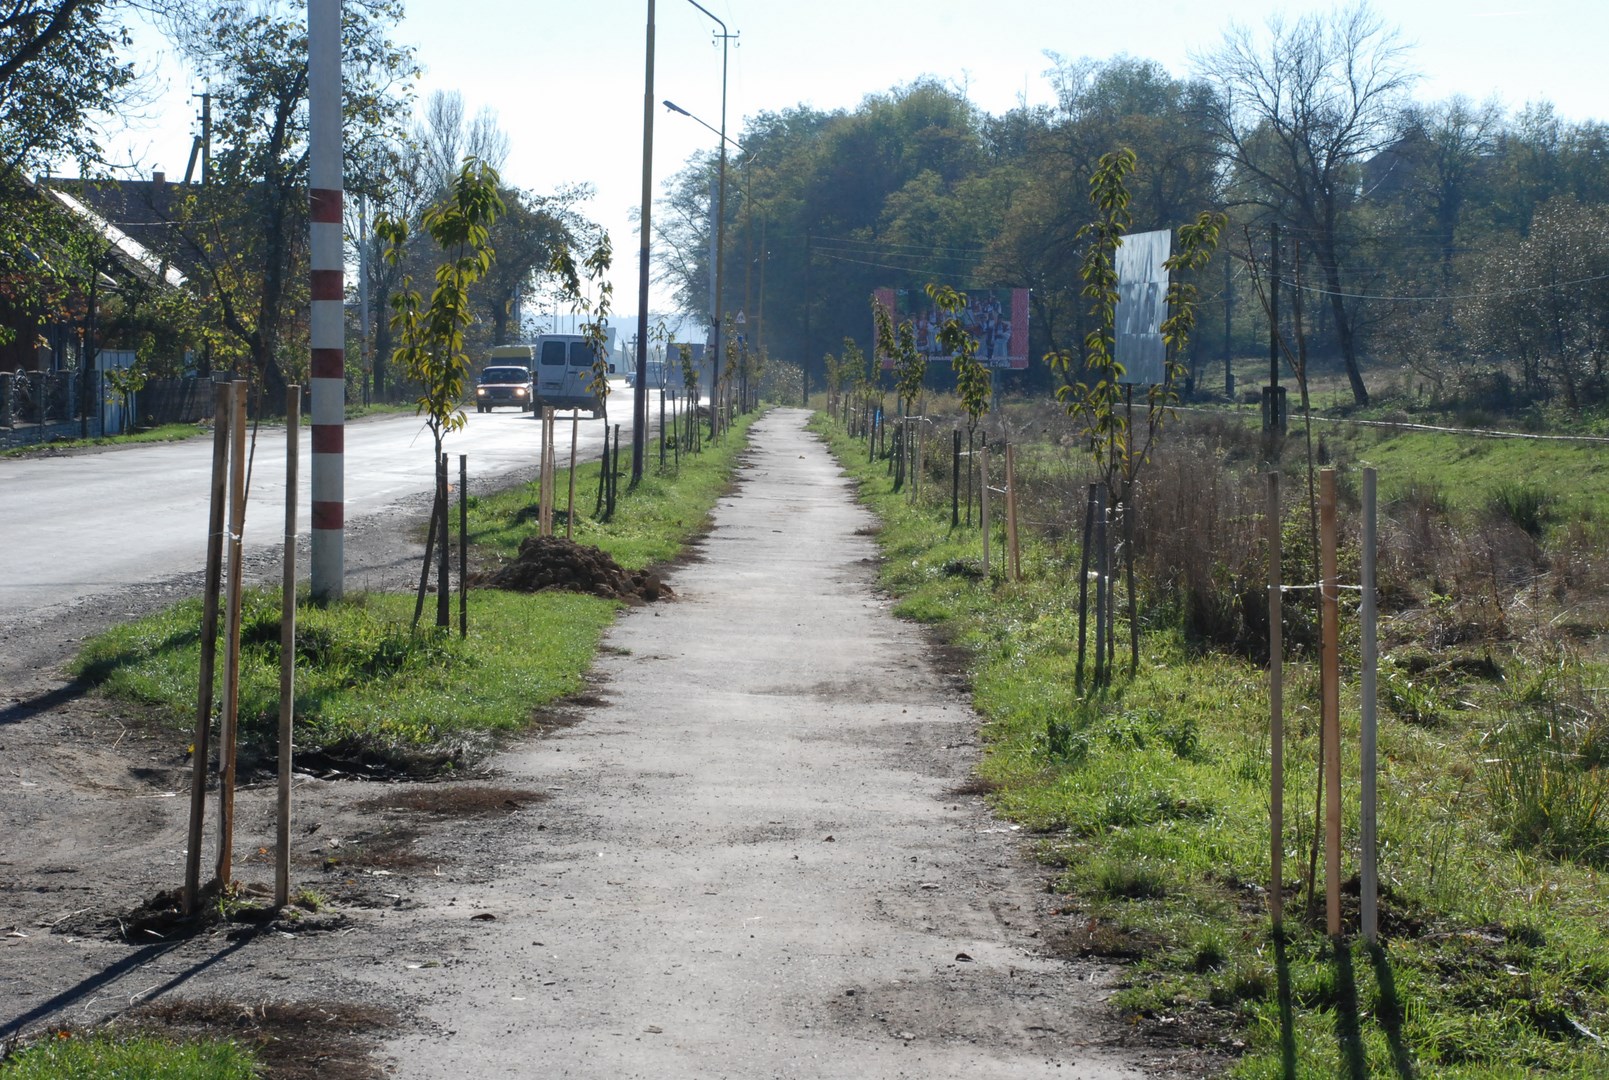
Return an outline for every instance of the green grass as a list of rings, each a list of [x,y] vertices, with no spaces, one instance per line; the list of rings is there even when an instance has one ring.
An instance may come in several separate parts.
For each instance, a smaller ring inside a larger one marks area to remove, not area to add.
[[[1425,1076],[1429,1077],[1609,1076],[1609,1057],[1596,1037],[1609,1037],[1609,889],[1602,763],[1609,737],[1600,721],[1609,671],[1580,652],[1552,654],[1553,674],[1542,676],[1517,657],[1486,675],[1385,659],[1382,692],[1380,837],[1384,950],[1330,942],[1298,892],[1313,835],[1318,704],[1317,673],[1299,658],[1286,666],[1285,806],[1286,939],[1273,937],[1267,914],[1270,778],[1266,671],[1245,659],[1191,648],[1176,629],[1152,624],[1143,637],[1139,671],[1100,692],[1077,689],[1077,563],[1069,552],[1029,539],[1021,584],[982,574],[977,528],[950,530],[948,506],[921,506],[891,492],[885,462],[867,463],[865,443],[816,418],[882,523],[883,579],[903,615],[930,623],[970,656],[974,703],[984,721],[981,771],[998,812],[1025,826],[1065,898],[1066,932],[1078,949],[1132,960],[1114,1004],[1138,1023],[1182,1024],[1212,1042],[1244,1044],[1227,1069],[1235,1077]],[[1514,463],[1512,444],[1484,442],[1418,474],[1460,504],[1479,508]],[[1356,679],[1349,662],[1343,706],[1343,877],[1355,874],[1359,839]],[[1529,445],[1540,477],[1568,471],[1577,487],[1555,515],[1591,513],[1606,491],[1573,447]],[[1371,435],[1367,450],[1377,461],[1426,466],[1427,443],[1412,434],[1403,448]]]
[[[638,570],[675,559],[688,541],[704,532],[716,501],[729,485],[731,472],[746,443],[748,428],[757,414],[742,415],[713,443],[706,442],[701,453],[681,455],[679,468],[669,457],[664,471],[659,468],[657,443],[646,447],[643,481],[628,493],[629,474],[619,479],[619,504],[613,521],[594,520],[600,465],[596,460],[579,464],[576,471],[574,540],[603,549],[625,569]],[[489,497],[476,499],[470,511],[470,539],[477,548],[501,558],[513,557],[521,540],[532,532],[539,485],[535,481]],[[555,534],[564,534],[563,513],[568,501],[568,469],[558,470]],[[557,440],[562,446],[561,461],[568,461],[568,429],[560,423]],[[622,468],[629,471],[629,446],[621,442]]]
[[[173,423],[137,431],[129,434],[85,439],[66,439],[22,445],[0,452],[0,456],[20,457],[73,449],[181,441],[210,434],[211,428],[210,423]]]
[[[1377,429],[1360,429],[1325,424],[1324,439],[1344,460],[1356,465],[1377,467],[1382,478],[1382,499],[1411,485],[1432,481],[1454,509],[1466,511],[1501,510],[1532,533],[1561,520],[1609,522],[1609,490],[1603,482],[1604,464],[1609,458],[1609,446],[1583,443],[1483,438],[1420,432],[1391,433]]]
[[[590,595],[555,591],[528,594],[476,588],[469,593],[469,633],[466,639],[429,627],[430,612],[418,630],[411,630],[414,594],[357,594],[329,606],[299,602],[297,620],[296,724],[299,753],[316,753],[396,770],[433,772],[459,767],[482,754],[499,738],[525,729],[537,710],[577,692],[619,604]],[[576,540],[608,550],[623,566],[636,569],[670,560],[703,529],[744,445],[750,415],[701,454],[683,457],[681,467],[661,476],[654,467],[635,491],[622,490],[613,521],[597,523],[590,515],[597,463],[577,478],[588,515],[577,519]],[[193,600],[111,630],[87,642],[74,663],[74,672],[117,698],[146,703],[171,730],[188,733],[193,727],[200,651],[201,601]],[[243,595],[239,708],[241,740],[248,752],[267,753],[278,736],[281,601],[277,590],[252,590]],[[505,559],[534,531],[535,484],[476,500],[470,516],[470,536],[479,558]]]
[[[410,595],[361,594],[324,608],[304,601],[298,606],[296,718],[300,748],[349,758],[371,754],[398,763],[418,757],[456,762],[484,748],[487,737],[521,730],[539,708],[578,690],[602,633],[613,618],[616,604],[596,597],[555,591],[531,595],[472,589],[468,638],[422,625],[418,632],[409,629],[415,599]],[[78,672],[115,696],[148,702],[178,731],[193,724],[199,656],[200,601],[193,600],[99,636],[86,645],[75,664]],[[280,619],[278,591],[258,590],[244,595],[239,716],[243,743],[267,748],[278,728]]]
[[[63,1033],[0,1058],[0,1077],[4,1080],[194,1080],[251,1080],[256,1074],[253,1055],[230,1041],[174,1043],[152,1038],[117,1039],[103,1036],[76,1039]]]

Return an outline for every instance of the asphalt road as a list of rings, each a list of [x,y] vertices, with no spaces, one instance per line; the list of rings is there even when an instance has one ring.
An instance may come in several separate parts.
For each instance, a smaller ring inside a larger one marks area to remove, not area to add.
[[[212,447],[210,438],[184,442],[120,447],[108,450],[0,461],[0,624],[14,628],[33,624],[126,589],[201,570],[204,564]],[[429,432],[416,416],[368,418],[348,424],[345,437],[345,490],[348,525],[427,493],[431,485]],[[480,415],[470,410],[465,428],[445,440],[456,477],[456,454],[467,454],[472,489],[536,467],[540,428],[532,414],[505,410]],[[264,427],[257,436],[245,533],[247,555],[277,547],[283,538],[285,438],[283,428]],[[307,536],[311,447],[304,431],[301,447],[299,535]],[[581,416],[579,453],[584,461],[601,452],[604,424]],[[621,424],[623,450],[632,426],[630,390],[617,383],[611,422]],[[570,412],[560,412],[560,460],[568,454]],[[650,393],[650,416],[657,417],[657,403]]]

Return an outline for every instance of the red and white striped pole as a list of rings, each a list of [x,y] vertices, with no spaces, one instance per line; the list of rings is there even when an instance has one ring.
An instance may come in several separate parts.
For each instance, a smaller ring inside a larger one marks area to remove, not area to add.
[[[313,598],[322,602],[341,598],[344,579],[344,287],[342,137],[341,0],[308,0],[310,146],[311,260],[311,546],[310,579]]]

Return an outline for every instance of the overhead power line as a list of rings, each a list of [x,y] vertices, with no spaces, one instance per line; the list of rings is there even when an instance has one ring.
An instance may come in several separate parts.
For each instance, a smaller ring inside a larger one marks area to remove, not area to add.
[[[1392,296],[1329,290],[1321,287],[1284,278],[1280,279],[1283,286],[1322,296],[1338,296],[1342,298],[1394,302],[1450,302],[1507,297],[1554,291],[1577,285],[1588,284],[1609,279],[1609,273],[1566,281],[1507,290],[1498,290],[1461,294],[1409,296]]]

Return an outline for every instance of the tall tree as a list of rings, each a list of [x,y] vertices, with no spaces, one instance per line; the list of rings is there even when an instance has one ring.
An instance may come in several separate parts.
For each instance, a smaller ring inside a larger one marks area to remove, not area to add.
[[[426,172],[439,192],[444,191],[455,181],[461,162],[466,158],[473,158],[501,170],[509,152],[510,142],[507,133],[501,130],[495,109],[485,105],[466,121],[466,106],[459,91],[437,90],[432,92],[425,105],[422,116],[413,128],[413,140]]]
[[[1361,371],[1354,310],[1347,302],[1350,280],[1344,231],[1358,199],[1358,166],[1397,140],[1404,97],[1415,77],[1406,66],[1406,46],[1366,3],[1324,14],[1308,14],[1291,23],[1270,19],[1266,41],[1239,25],[1228,31],[1220,48],[1196,58],[1197,71],[1215,90],[1205,113],[1225,164],[1233,172],[1239,198],[1261,206],[1296,231],[1319,268],[1341,357],[1355,402],[1366,405],[1369,395]]]
[[[59,314],[76,282],[90,272],[61,257],[81,239],[54,203],[37,196],[27,175],[61,159],[75,159],[83,173],[101,156],[99,118],[113,112],[136,88],[134,68],[119,55],[129,45],[126,31],[115,19],[116,4],[103,0],[0,0],[0,302],[21,315],[37,319]],[[15,334],[8,321],[0,321],[0,344],[8,344]]]
[[[1609,400],[1609,214],[1609,205],[1585,206],[1569,195],[1558,196],[1536,209],[1528,236],[1487,254],[1475,279],[1476,287],[1459,320],[1471,344],[1497,359],[1519,363],[1522,389],[1526,397],[1557,396],[1572,409]]]
[[[510,327],[510,319],[534,292],[537,278],[550,272],[554,256],[577,239],[565,219],[573,216],[567,196],[544,197],[525,190],[508,188],[502,191],[506,212],[492,226],[492,242],[498,257],[476,289],[477,301],[491,328],[491,344],[506,344],[522,335],[519,326]]]
[[[108,114],[123,101],[135,82],[134,67],[118,54],[129,45],[128,33],[115,19],[116,4],[105,0],[0,0],[0,176],[36,168],[63,157],[89,163],[99,155],[97,116]]]
[[[188,191],[178,211],[179,235],[204,278],[221,332],[214,343],[223,353],[244,359],[272,400],[280,400],[288,371],[298,370],[306,355],[308,197],[307,36],[304,8],[287,0],[212,0],[198,9],[182,9],[174,24],[176,39],[214,87],[213,169],[206,185]],[[348,153],[356,166],[359,148],[398,129],[406,104],[400,89],[414,71],[411,51],[393,43],[387,34],[402,14],[397,0],[347,0],[342,9],[343,110]]]

